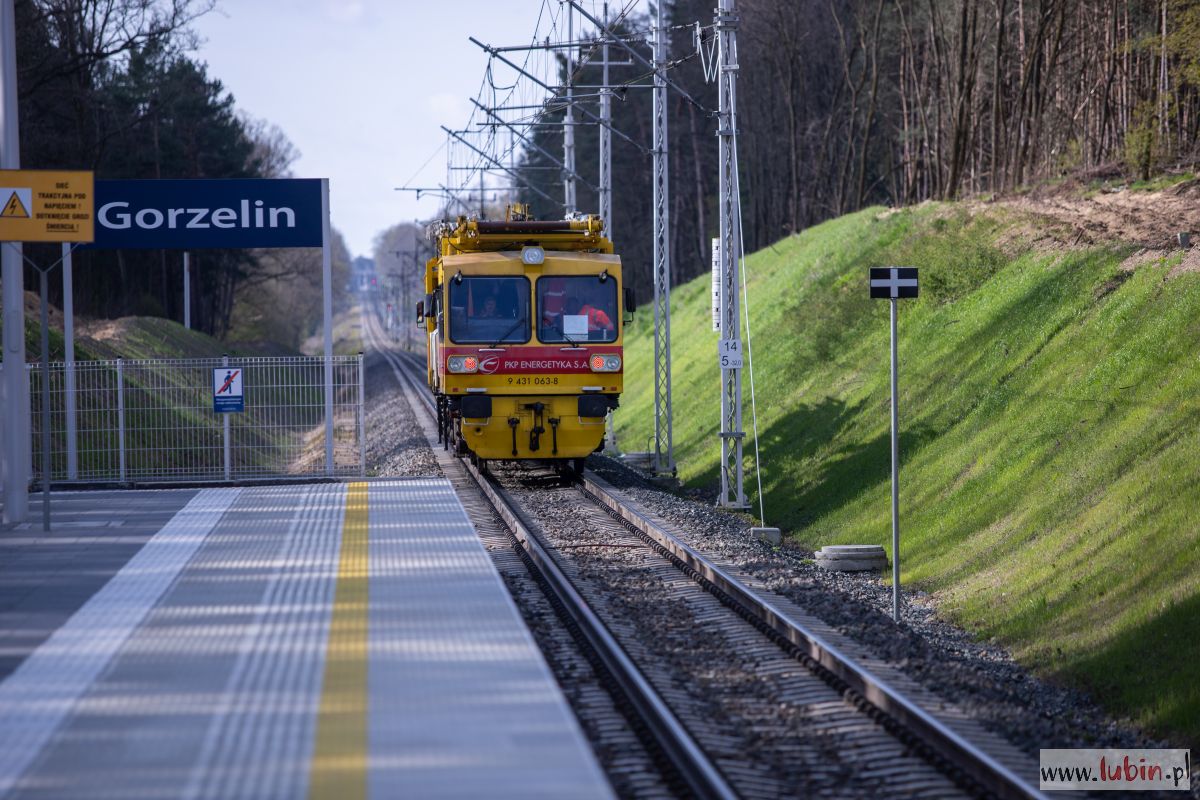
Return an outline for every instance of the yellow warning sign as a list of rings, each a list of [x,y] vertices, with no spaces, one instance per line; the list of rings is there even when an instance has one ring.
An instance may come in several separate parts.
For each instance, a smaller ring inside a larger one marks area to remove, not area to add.
[[[0,170],[0,241],[47,242],[92,242],[94,237],[94,184],[92,172],[78,171]]]
[[[30,218],[29,208],[32,204],[30,199],[32,191],[28,189],[7,189],[3,191],[11,194],[0,212],[0,217]],[[0,193],[1,199],[4,193]]]

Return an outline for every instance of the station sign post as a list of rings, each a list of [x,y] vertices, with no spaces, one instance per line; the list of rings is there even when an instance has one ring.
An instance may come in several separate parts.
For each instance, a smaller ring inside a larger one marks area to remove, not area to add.
[[[898,471],[899,460],[898,443],[898,404],[897,381],[898,366],[897,349],[897,300],[901,298],[916,298],[918,294],[918,269],[903,267],[870,268],[869,284],[870,298],[889,299],[890,307],[891,461],[891,495],[893,563],[893,619],[898,622],[900,618],[900,563],[899,494]]]

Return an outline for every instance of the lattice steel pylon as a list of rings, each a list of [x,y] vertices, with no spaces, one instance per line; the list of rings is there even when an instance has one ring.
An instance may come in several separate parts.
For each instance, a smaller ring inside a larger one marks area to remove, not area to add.
[[[736,96],[737,55],[736,46],[736,0],[720,0],[714,22],[718,38],[718,78],[719,110],[718,114],[720,246],[721,340],[739,340],[741,327],[738,289],[740,257],[740,202],[737,191]],[[748,504],[744,491],[743,445],[745,434],[742,428],[742,389],[740,368],[722,368],[721,419],[721,495],[717,503],[724,507],[747,508]]]
[[[573,24],[574,8],[568,4],[567,9],[567,41],[569,45],[566,50],[566,104],[563,137],[564,162],[566,166],[563,177],[564,185],[564,211],[568,217],[577,210],[576,196],[574,95],[573,91],[574,51],[574,35]]]
[[[599,99],[600,109],[600,123],[598,133],[599,164],[598,169],[598,210],[603,225],[602,234],[613,242],[611,163],[611,150],[612,92],[610,88],[609,57],[608,38],[605,34],[601,48],[603,62],[602,69],[602,86]],[[617,446],[613,413],[610,409],[606,417],[605,446],[615,451]],[[603,21],[606,28],[609,22],[608,5],[606,1],[603,5]]]
[[[609,48],[607,35],[601,47],[603,76],[599,99],[601,123],[599,127],[598,211],[604,227],[602,232],[608,240],[613,240],[612,227],[612,218],[611,149],[612,93],[609,83]],[[606,27],[608,23],[608,3],[603,5],[603,19]]]
[[[654,472],[675,474],[675,465],[673,457],[670,334],[670,232],[667,118],[667,83],[665,73],[668,57],[667,29],[664,23],[664,3],[658,2],[654,35],[653,142],[652,158],[653,206],[654,318],[654,373],[655,387]]]

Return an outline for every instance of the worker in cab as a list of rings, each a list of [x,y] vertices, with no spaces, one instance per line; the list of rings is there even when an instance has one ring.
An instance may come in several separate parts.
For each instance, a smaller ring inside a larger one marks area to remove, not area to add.
[[[610,317],[598,304],[586,299],[582,301],[574,297],[567,300],[566,315],[572,315],[587,316],[587,328],[589,335],[593,333],[605,333],[614,331],[614,326]]]
[[[482,306],[478,314],[476,314],[476,318],[497,318],[499,315],[497,311],[497,301],[495,295],[488,295],[483,301]]]
[[[602,294],[596,293],[591,297],[586,298],[578,313],[588,316],[589,332],[596,331],[610,333],[614,330],[614,324],[610,315],[611,309],[605,307],[609,304],[604,302]],[[595,295],[600,294],[600,299]]]

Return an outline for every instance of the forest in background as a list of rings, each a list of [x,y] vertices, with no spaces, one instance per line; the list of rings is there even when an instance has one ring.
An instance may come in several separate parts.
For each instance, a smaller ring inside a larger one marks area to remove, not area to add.
[[[192,53],[197,45],[189,24],[212,7],[210,0],[15,0],[21,161],[23,169],[92,169],[98,179],[183,178],[287,178],[298,153],[281,129],[238,112],[233,97]],[[321,319],[320,253],[306,250],[255,251],[205,250],[192,253],[192,327],[215,336],[270,341],[295,349]],[[182,253],[171,251],[77,251],[74,257],[75,313],[99,318],[134,314],[183,319]],[[335,300],[340,300],[349,272],[349,255],[341,236],[334,233]],[[26,255],[41,264],[52,264],[61,256],[57,245],[26,245]],[[51,302],[61,306],[61,281],[51,280]],[[36,273],[27,267],[26,287],[36,287]]]
[[[1192,0],[738,0],[738,131],[745,245],[750,252],[825,220],[874,204],[893,205],[1022,191],[1028,185],[1072,174],[1086,181],[1135,182],[1165,170],[1194,170],[1200,156],[1200,4]],[[713,0],[677,0],[670,5],[672,77],[696,102],[669,91],[670,193],[674,282],[685,280],[709,269],[709,240],[717,231],[716,86],[705,82],[694,40],[694,22],[711,27]],[[614,237],[642,298],[651,290],[651,92],[633,87],[617,93],[613,124],[637,143],[613,137]],[[561,181],[545,156],[529,149],[521,161],[523,179],[552,196],[562,197]],[[577,127],[577,171],[594,184],[598,178],[596,127]],[[532,135],[538,146],[560,154],[562,110],[555,110]],[[634,15],[619,25],[648,59],[650,18]],[[648,69],[636,65],[610,68],[613,82],[648,83]],[[586,61],[574,71],[576,84],[600,84],[600,68]],[[559,212],[531,191],[521,197],[545,217]],[[596,194],[580,183],[578,206],[585,211],[597,208]]]
[[[1009,193],[1066,174],[1116,182],[1141,180],[1162,169],[1193,170],[1200,154],[1200,4],[1192,0],[739,0],[738,126],[745,240],[751,252],[821,221],[873,204],[902,205],[929,199]],[[280,129],[239,113],[231,96],[194,53],[190,22],[212,8],[209,0],[16,0],[22,161],[26,168],[92,168],[99,178],[286,177],[297,153]],[[677,283],[709,269],[709,241],[718,227],[714,84],[706,83],[694,41],[695,21],[710,38],[713,0],[677,0],[670,4],[672,77],[697,101],[669,92],[673,279]],[[319,287],[312,252],[201,251],[193,257],[193,326],[208,333],[296,344],[319,317]],[[650,97],[647,70],[636,63],[612,68],[613,80],[630,84],[614,101],[614,124],[634,141],[613,137],[614,237],[641,298],[651,287]],[[76,309],[85,316],[147,314],[182,319],[181,253],[160,251],[82,252],[76,256]],[[561,180],[549,160],[530,147],[520,160],[525,181],[561,198]],[[595,126],[577,127],[578,172],[597,182]],[[530,135],[552,154],[561,152],[561,109]],[[649,18],[640,11],[618,25],[649,58]],[[339,236],[335,238],[335,289],[343,288],[350,258]],[[399,248],[381,234],[376,254],[400,271]],[[576,70],[575,83],[599,84],[599,68],[587,63]],[[27,253],[42,264],[57,260],[57,248],[30,246]],[[531,192],[524,197],[541,217],[559,213]],[[596,194],[580,183],[579,208],[595,210]],[[58,283],[52,280],[52,302],[60,302]]]

